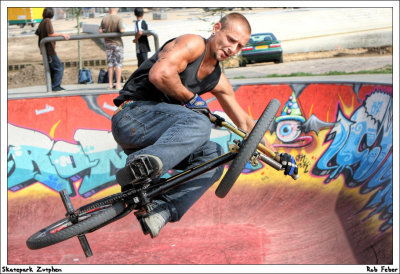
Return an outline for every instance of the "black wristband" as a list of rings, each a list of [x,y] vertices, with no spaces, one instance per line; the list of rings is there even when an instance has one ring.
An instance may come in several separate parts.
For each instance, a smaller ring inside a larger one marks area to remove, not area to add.
[[[196,93],[194,96],[185,103],[185,105],[188,104],[193,104],[196,100],[196,99],[198,96]]]

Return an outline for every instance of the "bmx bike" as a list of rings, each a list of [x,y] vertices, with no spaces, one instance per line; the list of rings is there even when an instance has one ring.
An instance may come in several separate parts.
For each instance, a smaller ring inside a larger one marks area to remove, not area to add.
[[[235,140],[230,144],[228,152],[207,162],[179,173],[169,178],[156,181],[149,179],[128,189],[93,202],[74,210],[66,189],[59,192],[65,208],[67,212],[66,217],[46,227],[35,233],[27,239],[26,244],[31,249],[40,249],[63,241],[73,237],[77,236],[87,258],[93,255],[85,234],[93,232],[127,215],[135,209],[135,214],[141,214],[151,212],[151,202],[153,198],[191,179],[217,167],[231,162],[230,166],[216,190],[216,195],[222,199],[226,196],[249,161],[253,166],[257,166],[259,160],[278,170],[283,170],[282,165],[274,159],[277,155],[262,144],[261,140],[275,117],[280,105],[278,100],[272,99],[249,134],[225,121],[225,119],[210,112],[210,120],[216,127],[223,127],[238,135],[243,140]],[[297,179],[297,175],[292,178]]]

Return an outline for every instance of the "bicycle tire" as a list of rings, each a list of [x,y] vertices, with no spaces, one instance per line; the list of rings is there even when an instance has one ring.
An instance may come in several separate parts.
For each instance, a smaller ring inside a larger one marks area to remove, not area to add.
[[[124,211],[125,206],[121,200],[113,204],[103,205],[99,204],[99,208],[92,208],[81,212],[80,218],[84,220],[74,224],[67,218],[62,219],[33,234],[26,242],[29,249],[38,249],[46,247],[63,241],[78,235],[83,234],[117,216]]]
[[[228,170],[215,191],[216,195],[220,198],[224,198],[229,192],[245,167],[246,164],[250,159],[253,154],[256,150],[258,145],[262,139],[265,133],[268,129],[280,107],[280,102],[276,99],[272,99],[260,117],[253,129],[248,136],[243,142],[243,145],[241,146],[237,155],[232,162]]]

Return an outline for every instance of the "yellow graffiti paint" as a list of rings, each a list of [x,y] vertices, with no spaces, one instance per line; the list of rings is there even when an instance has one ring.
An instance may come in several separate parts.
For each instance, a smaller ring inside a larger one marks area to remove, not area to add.
[[[347,106],[344,102],[339,93],[338,92],[338,96],[342,106],[342,109],[343,113],[347,115],[347,116],[351,116],[354,110],[354,97],[353,95],[352,99],[353,97],[352,102],[350,106]]]
[[[54,196],[58,196],[59,194],[53,190],[45,186],[41,183],[40,182],[36,182],[29,186],[15,192],[8,190],[8,200],[18,199],[19,198],[23,198],[27,200],[39,200],[47,197]]]
[[[53,125],[51,129],[49,134],[51,138],[55,138],[54,137],[55,130],[61,121],[60,119],[56,124]]]
[[[313,103],[310,108],[309,114],[308,117],[312,117],[310,116],[314,113],[312,113],[314,105]]]
[[[254,120],[251,110],[250,106],[248,106],[248,113],[250,117]]]

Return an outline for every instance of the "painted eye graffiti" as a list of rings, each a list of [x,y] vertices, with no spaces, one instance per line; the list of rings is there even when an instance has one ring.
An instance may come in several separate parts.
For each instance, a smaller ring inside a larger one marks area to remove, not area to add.
[[[286,124],[285,124],[281,126],[280,130],[280,134],[284,137],[285,137],[291,133],[292,133],[292,127],[290,125]]]
[[[285,143],[294,141],[301,133],[300,124],[300,122],[295,120],[284,120],[286,121],[282,121],[277,124],[277,129],[276,131],[277,137],[280,141],[285,142]]]

